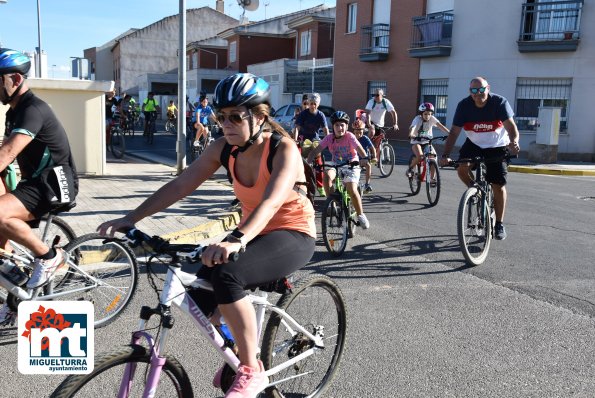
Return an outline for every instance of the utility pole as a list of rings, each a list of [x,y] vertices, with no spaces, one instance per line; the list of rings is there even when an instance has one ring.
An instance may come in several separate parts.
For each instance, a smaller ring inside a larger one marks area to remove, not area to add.
[[[178,112],[177,135],[177,176],[182,173],[186,165],[186,7],[185,0],[179,0],[179,20],[178,71]]]
[[[42,73],[42,55],[41,34],[41,29],[40,8],[40,0],[37,0],[37,11],[38,33],[38,73],[40,78],[42,78],[43,74]]]

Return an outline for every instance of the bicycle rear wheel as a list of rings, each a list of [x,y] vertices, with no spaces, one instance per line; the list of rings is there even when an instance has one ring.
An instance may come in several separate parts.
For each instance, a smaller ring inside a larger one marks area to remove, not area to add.
[[[385,142],[380,147],[380,153],[378,165],[380,170],[380,172],[383,177],[387,177],[391,175],[394,168],[395,162],[395,153],[393,147],[389,143]]]
[[[114,128],[111,130],[110,145],[110,149],[115,158],[121,159],[124,155],[125,151],[125,140],[124,135],[119,128]]]
[[[435,159],[429,159],[427,164],[428,172],[427,170],[428,175],[426,179],[426,188],[427,196],[430,206],[435,206],[438,202],[440,195],[440,177],[438,165]]]
[[[323,337],[324,347],[318,347],[312,355],[270,377],[271,382],[287,379],[279,384],[266,390],[267,395],[274,398],[291,397],[320,397],[328,388],[338,369],[345,343],[347,328],[347,314],[344,297],[338,287],[330,278],[320,275],[314,275],[298,282],[291,291],[280,298],[276,306],[284,310],[310,333]],[[263,334],[262,359],[265,369],[270,369],[314,347],[314,342],[283,321],[279,315],[272,313]]]
[[[56,389],[49,398],[63,398],[78,397],[82,398],[101,397],[117,397],[126,366],[130,364],[136,367],[133,379],[129,380],[130,391],[127,397],[140,397],[143,393],[149,372],[150,354],[146,348],[138,345],[132,345],[113,351],[98,355],[95,360],[94,370],[89,374],[68,376]],[[166,360],[161,373],[156,397],[171,398],[169,397],[190,398],[194,397],[190,380],[182,365],[172,356],[165,355]]]
[[[492,239],[490,218],[488,214],[489,207],[483,198],[479,190],[475,187],[471,187],[466,190],[462,197],[459,205],[457,221],[458,236],[461,249],[466,261],[469,265],[476,266],[482,264],[487,257]]]
[[[134,295],[138,279],[138,266],[135,255],[127,245],[120,241],[107,239],[99,234],[88,234],[80,237],[69,243],[64,249],[69,255],[68,268],[56,270],[54,280],[61,281],[60,283],[53,282],[45,291],[45,295],[64,294],[58,298],[62,300],[85,300],[93,302],[95,310],[95,328],[102,327],[114,321],[128,305]]]
[[[321,217],[322,227],[322,232],[323,240],[328,251],[334,256],[340,256],[344,251],[347,245],[349,222],[342,205],[342,197],[337,194],[333,194],[326,200]]]
[[[410,189],[413,195],[417,195],[420,191],[421,187],[421,183],[420,179],[421,175],[421,167],[419,163],[414,167],[413,171],[413,175],[412,177],[408,177]],[[411,155],[408,165],[410,165],[415,155]]]

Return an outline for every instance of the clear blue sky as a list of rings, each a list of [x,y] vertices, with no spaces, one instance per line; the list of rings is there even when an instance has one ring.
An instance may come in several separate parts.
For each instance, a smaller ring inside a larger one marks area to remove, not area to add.
[[[171,0],[104,0],[100,1],[82,0],[40,0],[41,30],[41,47],[48,55],[48,77],[65,78],[69,76],[70,57],[82,57],[84,49],[102,45],[130,28],[141,28],[168,16],[177,14],[179,10],[179,1]],[[7,3],[0,3],[0,42],[3,47],[33,52],[38,45],[37,14],[37,0],[7,0]],[[252,21],[265,20],[265,9],[267,18],[292,12],[322,4],[335,7],[336,0],[260,0],[259,8],[253,12],[246,12],[246,16]],[[225,13],[238,20],[242,11],[236,0],[225,0]],[[207,6],[215,9],[216,0],[186,0],[186,9]]]

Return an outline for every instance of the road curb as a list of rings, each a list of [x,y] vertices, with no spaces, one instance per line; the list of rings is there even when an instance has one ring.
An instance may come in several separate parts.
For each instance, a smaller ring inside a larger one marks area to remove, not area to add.
[[[161,236],[172,243],[196,243],[200,241],[218,236],[236,227],[240,220],[240,216],[239,212],[231,212],[220,217],[214,220],[208,221],[195,227],[178,231]]]
[[[560,169],[547,168],[526,166],[510,166],[509,164],[508,169],[509,172],[513,172],[531,174],[557,175],[572,176],[595,176],[595,170],[582,170]]]

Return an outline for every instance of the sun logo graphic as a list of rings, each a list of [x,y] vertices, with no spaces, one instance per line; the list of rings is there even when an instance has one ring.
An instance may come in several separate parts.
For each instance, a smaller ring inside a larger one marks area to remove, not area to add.
[[[28,301],[19,303],[18,312],[18,367],[20,372],[24,374],[87,374],[93,370],[94,362],[94,310],[92,302],[80,301]]]

